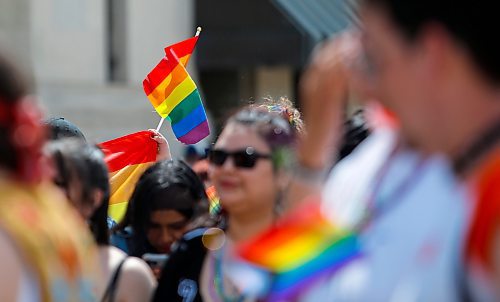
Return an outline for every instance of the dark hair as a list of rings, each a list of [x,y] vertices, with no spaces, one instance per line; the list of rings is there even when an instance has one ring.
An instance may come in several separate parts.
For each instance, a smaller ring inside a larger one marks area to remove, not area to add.
[[[21,167],[24,163],[23,152],[20,152],[20,146],[18,146],[13,138],[16,127],[20,124],[18,113],[19,109],[17,107],[21,102],[22,98],[28,94],[30,89],[30,84],[21,72],[6,58],[0,55],[0,166],[11,172],[19,174]]]
[[[240,124],[255,129],[257,133],[266,143],[270,147],[272,155],[273,165],[275,169],[281,168],[287,165],[290,161],[291,151],[298,139],[298,131],[291,125],[289,121],[284,119],[281,114],[269,111],[266,107],[251,105],[242,109],[227,120],[226,126],[232,123]]]
[[[203,183],[189,166],[181,160],[175,159],[159,162],[148,168],[140,178],[131,197],[124,220],[114,230],[124,229],[128,225],[132,226],[133,231],[130,249],[130,254],[134,256],[141,256],[145,253],[152,251],[152,247],[147,240],[146,234],[150,223],[150,215],[152,211],[159,210],[174,210],[180,213],[192,222],[208,214],[208,200]],[[192,224],[194,228],[197,225]]]
[[[362,109],[356,111],[353,115],[344,122],[344,131],[342,143],[340,149],[338,160],[342,159],[349,155],[362,141],[370,135],[370,130],[366,122],[364,115],[364,111]]]
[[[48,128],[47,134],[48,136],[48,140],[56,140],[73,137],[79,139],[86,141],[85,137],[80,129],[75,125],[63,117],[58,117],[56,118],[50,118],[44,121]]]
[[[107,223],[107,214],[109,205],[110,189],[107,166],[104,160],[104,155],[100,149],[96,146],[90,145],[81,140],[73,138],[67,138],[50,143],[47,149],[49,154],[53,157],[60,179],[58,184],[67,190],[73,181],[80,181],[82,188],[81,202],[91,202],[92,195],[95,189],[100,189],[103,193],[102,204],[95,210],[90,219],[89,224],[95,240],[100,245],[107,245],[109,242],[109,233]]]
[[[500,44],[493,38],[492,30],[498,27],[498,13],[496,1],[489,0],[467,1],[441,0],[361,0],[366,4],[376,6],[385,10],[406,37],[411,40],[415,40],[426,25],[432,23],[436,23],[441,25],[454,36],[456,41],[467,48],[475,62],[485,75],[489,79],[496,83],[500,82]]]

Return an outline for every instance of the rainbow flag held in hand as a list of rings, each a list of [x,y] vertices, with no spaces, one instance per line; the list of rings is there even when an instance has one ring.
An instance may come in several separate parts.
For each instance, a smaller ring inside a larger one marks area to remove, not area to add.
[[[196,85],[185,68],[197,42],[198,36],[192,38],[165,48],[165,56],[143,81],[143,88],[148,98],[159,115],[168,119],[171,123],[173,131],[177,139],[186,144],[193,144],[208,136],[210,132],[205,111]]]
[[[277,224],[254,239],[239,246],[238,253],[241,258],[257,268],[269,272],[270,280],[270,286],[267,290],[266,296],[269,301],[286,301],[294,297],[317,279],[333,272],[352,260],[361,255],[356,234],[337,227],[324,218],[321,212],[319,202],[309,202],[286,217]]]
[[[128,203],[137,182],[140,177],[146,169],[156,162],[158,143],[151,138],[151,132],[147,131],[142,131],[134,133],[99,144],[99,146],[105,154],[105,160],[108,166],[111,186],[109,209],[108,214],[116,221],[120,221],[123,217],[126,211]]]

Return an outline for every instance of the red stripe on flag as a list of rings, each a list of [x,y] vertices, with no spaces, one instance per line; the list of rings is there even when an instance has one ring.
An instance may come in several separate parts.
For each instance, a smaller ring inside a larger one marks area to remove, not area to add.
[[[165,56],[147,76],[143,83],[144,90],[147,95],[151,94],[157,86],[159,86],[163,81],[174,69],[178,64],[178,62],[173,62],[168,60]]]
[[[165,48],[165,53],[171,52],[169,50],[173,50],[177,56],[179,58],[192,54],[196,45],[198,38],[197,36],[185,40],[172,45]],[[187,62],[183,65],[187,66]]]
[[[99,144],[99,146],[103,151],[105,155],[105,159],[110,173],[117,171],[129,165],[132,165],[156,161],[157,149],[157,142],[151,138],[151,132],[147,131],[141,131],[118,138]]]

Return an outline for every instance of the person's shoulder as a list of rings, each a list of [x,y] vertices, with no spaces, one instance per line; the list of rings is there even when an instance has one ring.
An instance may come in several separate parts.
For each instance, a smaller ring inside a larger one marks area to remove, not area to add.
[[[121,250],[113,246],[109,246],[108,248],[111,259],[115,264],[116,269],[119,264],[123,262],[121,270],[122,278],[125,279],[128,277],[135,279],[150,279],[154,280],[152,273],[148,265],[141,259],[133,256],[129,256]]]
[[[126,255],[125,253],[117,248],[110,246],[110,254],[118,264],[122,263],[120,274],[117,297],[119,301],[121,297],[126,297],[128,301],[145,301],[151,298],[156,285],[156,281],[150,268],[142,259]],[[117,264],[115,268],[119,268]]]
[[[203,241],[203,237],[207,230],[206,228],[198,228],[188,232],[177,242],[173,246],[172,250],[177,253],[181,252],[197,250],[197,251],[204,252],[206,251],[204,247]]]

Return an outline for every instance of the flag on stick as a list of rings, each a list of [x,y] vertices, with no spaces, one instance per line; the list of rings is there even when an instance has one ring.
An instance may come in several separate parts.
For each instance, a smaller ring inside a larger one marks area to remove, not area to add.
[[[198,36],[192,38],[178,43],[165,48],[165,56],[158,64],[148,75],[143,82],[143,87],[146,94],[155,109],[161,117],[169,119],[171,123],[173,131],[177,139],[186,144],[194,144],[206,137],[210,133],[206,115],[197,87],[185,68],[196,43]]]
[[[151,138],[151,132],[147,131],[142,131],[134,133],[99,144],[105,155],[105,160],[108,166],[111,186],[110,195],[110,200],[108,214],[116,221],[120,221],[124,215],[130,198],[138,180],[145,170],[153,164],[156,160],[158,143]]]

